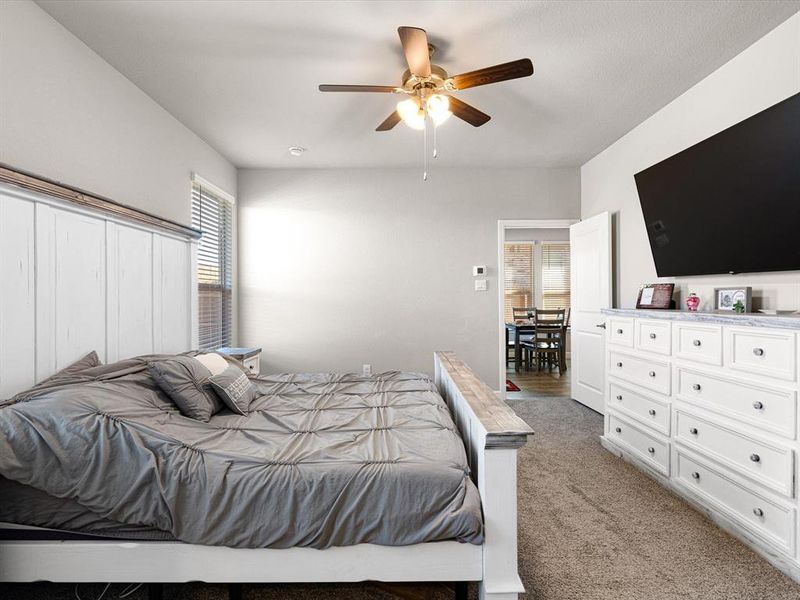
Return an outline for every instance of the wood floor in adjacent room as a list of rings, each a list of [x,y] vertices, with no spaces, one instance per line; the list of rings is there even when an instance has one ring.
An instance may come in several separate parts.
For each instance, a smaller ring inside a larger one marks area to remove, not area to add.
[[[800,585],[791,581],[750,550],[644,474],[602,449],[598,441],[603,429],[603,417],[566,397],[544,397],[508,402],[536,433],[519,453],[519,571],[527,591],[520,600],[795,600],[800,599]],[[246,585],[244,600],[367,600],[452,600],[453,592],[443,585],[405,585],[397,587],[365,583],[334,585]],[[75,600],[73,584],[40,584],[0,586],[0,597],[9,600]],[[165,600],[225,600],[224,586],[188,584],[165,586]],[[82,600],[96,600],[103,585],[86,585],[79,589]],[[103,600],[115,600],[124,586],[116,584]],[[130,599],[144,600],[144,595],[137,592]],[[471,585],[471,594],[474,599],[477,586]]]
[[[515,371],[512,363],[507,370],[506,377],[520,388],[520,392],[507,392],[507,399],[518,399],[542,396],[570,396],[570,385],[571,365],[568,359],[567,364],[567,370],[562,374],[558,369],[526,370]]]

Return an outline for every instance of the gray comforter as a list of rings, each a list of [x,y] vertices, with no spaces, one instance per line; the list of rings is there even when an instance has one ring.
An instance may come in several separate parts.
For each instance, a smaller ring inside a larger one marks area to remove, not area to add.
[[[0,475],[80,505],[99,517],[134,527],[157,528],[185,542],[238,547],[324,547],[362,543],[401,545],[449,539],[481,544],[483,529],[478,493],[469,476],[464,447],[447,409],[431,381],[425,375],[391,372],[367,378],[340,374],[293,374],[269,376],[254,380],[260,394],[245,417],[222,411],[206,423],[183,417],[147,374],[146,363],[159,357],[148,356],[69,374],[15,397],[0,408]]]

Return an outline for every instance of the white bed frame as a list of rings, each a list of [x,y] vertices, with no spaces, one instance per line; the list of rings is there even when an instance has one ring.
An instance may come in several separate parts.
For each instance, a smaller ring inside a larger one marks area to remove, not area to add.
[[[479,582],[480,598],[488,600],[513,600],[524,590],[517,569],[517,452],[533,431],[451,351],[434,353],[435,384],[447,402],[463,438],[473,476],[482,499],[486,538],[482,546],[449,541],[394,547],[365,544],[321,550],[309,548],[273,549],[239,549],[172,542],[125,542],[110,540],[0,541],[0,582],[187,582],[191,581],[252,583],[404,581]],[[0,211],[13,244],[5,245],[17,253],[0,264],[0,282],[28,273],[30,296],[0,306],[0,313],[30,313],[31,317],[5,323],[14,328],[15,342],[28,348],[32,359],[23,379],[40,379],[68,361],[70,349],[55,330],[41,328],[59,316],[62,332],[65,319],[72,319],[70,311],[53,316],[60,303],[53,299],[53,273],[68,269],[80,277],[79,264],[67,264],[59,257],[59,241],[78,238],[83,245],[94,239],[85,233],[95,228],[106,233],[94,236],[106,254],[102,289],[107,322],[93,334],[106,350],[108,360],[129,354],[130,348],[120,348],[119,321],[112,316],[120,310],[114,286],[123,284],[114,266],[122,255],[113,243],[121,227],[131,229],[130,240],[154,249],[152,255],[131,254],[145,271],[138,280],[154,282],[146,292],[152,300],[153,311],[142,317],[151,323],[141,343],[155,350],[169,350],[162,331],[170,321],[161,316],[177,312],[176,307],[161,306],[162,283],[168,282],[157,259],[164,238],[187,245],[173,245],[174,258],[162,264],[179,270],[171,278],[180,280],[185,313],[194,314],[195,301],[191,292],[194,255],[192,239],[156,224],[131,223],[124,215],[110,216],[87,206],[61,205],[62,199],[3,184],[0,188]],[[19,373],[19,354],[0,345],[0,386],[26,388],[25,381],[2,379]],[[195,325],[185,324],[171,334],[175,341],[196,339]],[[38,320],[39,324],[30,335],[24,328]],[[74,249],[65,249],[64,257],[76,256]],[[73,291],[69,287],[54,292],[69,295]],[[53,212],[66,214],[60,221]],[[87,245],[86,253],[99,250]]]

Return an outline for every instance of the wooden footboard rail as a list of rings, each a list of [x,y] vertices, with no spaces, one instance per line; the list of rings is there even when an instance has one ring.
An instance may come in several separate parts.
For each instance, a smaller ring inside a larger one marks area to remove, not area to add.
[[[449,407],[465,443],[472,475],[481,494],[485,526],[485,541],[483,547],[483,578],[480,585],[480,598],[488,600],[515,600],[524,589],[518,573],[517,556],[517,450],[527,443],[527,436],[533,434],[533,430],[521,419],[462,361],[453,352],[437,351],[434,355],[436,385]]]

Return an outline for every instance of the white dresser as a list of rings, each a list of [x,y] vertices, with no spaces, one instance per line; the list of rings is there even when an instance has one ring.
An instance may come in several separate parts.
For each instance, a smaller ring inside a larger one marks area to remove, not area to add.
[[[798,522],[798,393],[800,389],[800,317],[780,317],[645,310],[612,309],[605,312],[607,367],[605,433],[601,440],[605,448],[651,475],[796,580],[800,581],[800,526]]]

